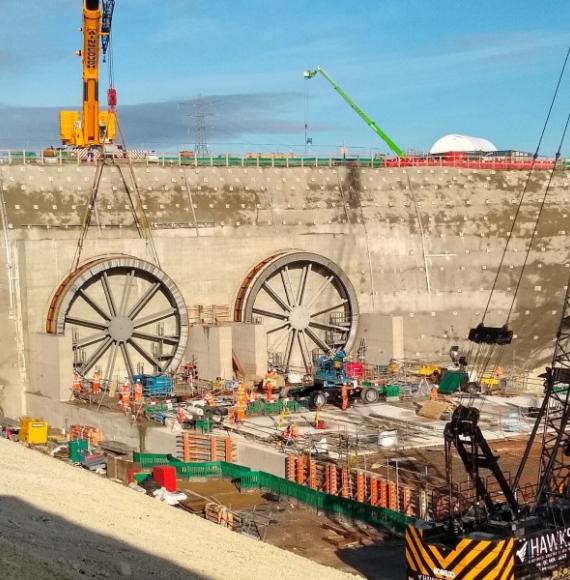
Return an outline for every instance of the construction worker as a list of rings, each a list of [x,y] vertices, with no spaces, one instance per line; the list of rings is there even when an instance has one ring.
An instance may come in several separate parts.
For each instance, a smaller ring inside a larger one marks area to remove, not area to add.
[[[341,406],[342,410],[345,410],[349,408],[349,389],[348,385],[345,381],[341,388]]]
[[[185,423],[187,416],[186,412],[183,407],[182,405],[178,405],[176,411],[176,417],[177,421],[181,426]]]
[[[82,386],[81,378],[78,372],[74,372],[73,388],[73,392],[75,396],[79,396],[81,394]]]
[[[289,423],[285,429],[282,433],[283,438],[287,441],[291,440],[295,441],[300,439],[301,436],[298,427],[295,423]]]
[[[121,388],[119,404],[124,410],[130,406],[130,384],[127,380]]]
[[[263,389],[264,387],[265,400],[267,403],[271,403],[273,399],[273,390],[275,383],[272,372],[268,372],[264,381]]]
[[[209,391],[207,391],[204,397],[205,401],[207,406],[211,407],[215,406],[215,400],[213,394]]]
[[[98,395],[100,392],[101,381],[100,380],[100,373],[97,369],[93,374],[93,378],[91,384],[91,390],[93,395]]]
[[[143,388],[140,379],[137,379],[137,380],[134,386],[134,401],[138,403],[142,402],[143,396]]]
[[[242,423],[245,419],[247,403],[247,396],[246,392],[245,383],[239,382],[236,392],[236,404],[234,407],[234,412],[233,416],[236,423]]]
[[[389,374],[393,375],[397,374],[400,370],[399,365],[396,361],[396,360],[392,358],[389,362],[387,369]]]

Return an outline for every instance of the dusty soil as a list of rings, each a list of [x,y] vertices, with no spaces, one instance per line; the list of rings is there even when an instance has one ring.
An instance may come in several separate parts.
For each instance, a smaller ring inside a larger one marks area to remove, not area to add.
[[[367,525],[330,518],[323,514],[317,514],[304,508],[289,505],[280,512],[272,512],[273,522],[266,531],[265,541],[294,553],[299,554],[325,565],[361,575],[372,580],[399,580],[405,578],[404,544],[401,539]]]
[[[298,556],[236,534],[202,519],[172,508],[110,481],[5,440],[0,440],[0,575],[3,580],[57,580],[130,578],[134,580],[246,579],[258,578],[285,579],[308,578],[330,580],[350,577],[347,573],[325,567]]]
[[[328,516],[314,511],[285,498],[279,498],[269,493],[257,492],[239,493],[235,485],[229,481],[212,479],[207,481],[178,481],[178,488],[195,492],[206,498],[215,500],[235,511],[254,514],[260,523],[260,529],[264,541],[295,554],[301,555],[321,564],[351,573],[357,573],[371,579],[394,580],[404,577],[404,547],[401,539],[373,527]]]

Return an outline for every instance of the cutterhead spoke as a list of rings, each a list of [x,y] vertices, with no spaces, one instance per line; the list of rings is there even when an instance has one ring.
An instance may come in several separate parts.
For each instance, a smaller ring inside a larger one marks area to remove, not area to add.
[[[119,312],[119,316],[124,316],[125,314],[129,299],[130,292],[132,287],[132,283],[135,275],[135,270],[131,270],[125,279],[125,283],[120,305]]]
[[[289,327],[291,325],[290,324],[287,320],[287,322],[278,325],[267,330],[267,334],[270,334]]]
[[[69,316],[65,318],[66,323],[93,329],[107,331],[108,327],[107,324],[105,324],[85,319],[72,316]]]
[[[78,349],[87,347],[102,341],[108,336],[108,332],[99,332],[86,337],[78,341],[74,344],[74,348]]]
[[[314,320],[309,321],[309,326],[312,327],[321,329],[325,330],[329,330],[343,333],[347,333],[349,330],[349,328],[333,324],[321,322]]]
[[[138,331],[134,331],[132,335],[134,339],[135,338],[141,339],[149,341],[167,344],[172,345],[177,345],[180,339],[180,336],[166,336],[142,332]]]
[[[304,331],[300,330],[297,335],[299,346],[302,357],[304,366],[307,373],[311,371],[311,359],[309,351],[306,343],[306,339]]]
[[[161,282],[157,282],[147,289],[143,295],[131,309],[128,314],[128,318],[134,319],[143,309],[150,301],[156,293],[157,293],[161,286]]]
[[[293,291],[289,274],[288,268],[284,267],[281,271],[280,269],[280,274],[284,290],[286,295],[287,301],[290,306],[295,306],[296,304],[295,297]]]
[[[309,328],[305,328],[305,332],[310,339],[320,348],[326,353],[328,353],[332,351],[331,347],[313,331]]]
[[[295,329],[291,329],[287,341],[287,345],[285,350],[284,361],[283,360],[284,365],[284,369],[288,369],[294,344],[295,344],[296,335],[297,331]]]
[[[311,299],[306,306],[306,308],[310,309],[315,302],[320,296],[325,289],[325,288],[329,286],[333,279],[333,278],[334,277],[330,276],[324,279],[318,289],[314,294]]]
[[[136,329],[161,321],[175,315],[177,309],[173,308],[169,308],[152,315],[149,315],[148,317],[137,320],[136,319],[133,324],[135,330]]]
[[[117,316],[117,311],[114,300],[111,290],[108,278],[107,272],[105,270],[101,277],[101,282],[106,300],[108,305],[108,307],[112,317]]]
[[[126,343],[120,343],[120,347],[122,355],[128,374],[129,381],[132,381],[135,374],[133,365],[127,348]]]
[[[153,366],[155,370],[160,371],[161,369],[161,364],[149,353],[139,344],[131,338],[128,342],[139,354]]]
[[[291,310],[291,307],[287,304],[283,300],[266,281],[263,285],[264,290],[268,293],[271,298],[282,308],[285,313]]]
[[[302,305],[308,279],[312,268],[312,264],[310,263],[303,267],[300,278],[297,296],[297,300],[296,301],[298,305]]]
[[[107,387],[111,383],[119,347],[117,343],[114,343],[111,348],[108,360],[107,366],[103,380],[107,382]]]
[[[83,289],[79,289],[78,293],[85,302],[104,320],[107,321],[111,318],[108,313],[103,310]]]
[[[83,364],[81,368],[81,373],[84,377],[88,373],[103,356],[110,347],[113,341],[109,336]]]
[[[325,308],[321,310],[311,314],[311,318],[313,318],[321,315],[327,313],[331,312],[340,308],[347,304],[348,300],[345,299],[341,301],[341,302],[329,307]]]
[[[253,314],[257,314],[271,318],[273,318],[281,320],[287,320],[288,316],[282,313],[277,313],[263,309],[257,308],[253,308]]]

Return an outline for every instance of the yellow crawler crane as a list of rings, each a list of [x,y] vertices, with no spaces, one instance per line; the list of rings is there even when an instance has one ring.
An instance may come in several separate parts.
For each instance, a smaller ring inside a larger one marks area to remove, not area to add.
[[[115,117],[116,93],[112,86],[109,90],[109,111],[101,111],[99,105],[99,64],[101,51],[105,57],[109,44],[114,0],[103,0],[102,4],[97,0],[83,0],[83,23],[82,27],[83,41],[83,48],[77,54],[82,57],[83,75],[83,98],[82,111],[60,111],[60,135],[63,145],[79,148],[97,147],[107,143],[112,143],[115,136]]]
[[[488,443],[480,425],[480,405],[475,407],[475,397],[464,397],[443,430],[446,471],[446,486],[434,493],[426,520],[420,520],[407,527],[405,549],[408,580],[563,580],[570,579],[570,279],[566,286],[551,362],[540,377],[544,378],[544,396],[514,477],[502,470],[498,456]],[[507,345],[516,337],[509,324],[534,238],[554,175],[553,168],[542,194],[541,208],[535,219],[532,236],[526,248],[526,254],[503,326],[492,326],[485,323],[517,219],[513,223],[481,321],[468,335],[475,360],[483,360],[481,376],[492,381],[499,380],[502,372],[498,364],[504,354],[499,347]],[[569,46],[533,161],[538,158],[541,143],[570,55]],[[452,453],[458,456],[470,481],[469,489],[454,480]],[[540,446],[536,484],[529,481],[536,476],[528,467],[535,445]],[[570,113],[563,128],[556,156],[559,160],[570,123]],[[532,166],[518,204],[521,209],[532,172]],[[496,348],[497,352],[493,374],[489,373],[489,364]]]

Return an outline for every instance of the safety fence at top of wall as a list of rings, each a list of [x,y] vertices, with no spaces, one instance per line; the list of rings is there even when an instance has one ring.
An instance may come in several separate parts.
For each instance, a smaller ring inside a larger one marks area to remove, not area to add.
[[[119,155],[108,156],[112,162],[119,164],[131,163],[136,165],[168,167],[222,167],[293,168],[303,167],[310,168],[338,167],[343,166],[379,169],[383,168],[430,167],[441,167],[492,170],[529,170],[533,164],[531,158],[513,156],[447,155],[441,156],[417,155],[401,158],[378,156],[361,157],[305,156],[296,156],[272,154],[242,155],[223,154],[198,157],[181,152],[171,153],[152,153],[142,150],[130,150]],[[23,150],[0,150],[0,165],[36,165],[95,164],[97,157],[86,150],[72,150],[58,149],[37,151]],[[555,159],[539,158],[534,165],[534,170],[549,170],[555,166]],[[570,169],[570,159],[557,162],[560,169]]]

